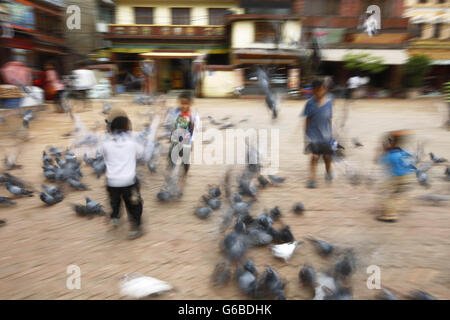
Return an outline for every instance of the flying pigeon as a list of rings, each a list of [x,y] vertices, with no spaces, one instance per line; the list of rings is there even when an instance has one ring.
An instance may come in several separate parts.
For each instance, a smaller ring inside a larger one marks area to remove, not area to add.
[[[308,237],[308,240],[312,242],[315,246],[319,254],[326,257],[327,256],[328,256],[334,251],[335,247],[335,246],[323,240],[317,239],[311,238],[313,237]]]

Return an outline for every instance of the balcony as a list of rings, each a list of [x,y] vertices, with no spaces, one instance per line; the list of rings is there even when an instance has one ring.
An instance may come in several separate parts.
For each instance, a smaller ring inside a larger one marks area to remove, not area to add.
[[[129,25],[109,24],[109,32],[103,37],[110,39],[141,39],[188,40],[214,40],[225,41],[225,26],[206,26],[184,25]]]

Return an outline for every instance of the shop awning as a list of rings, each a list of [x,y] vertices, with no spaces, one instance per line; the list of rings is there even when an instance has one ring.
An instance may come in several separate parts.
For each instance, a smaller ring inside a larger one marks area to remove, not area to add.
[[[191,58],[195,58],[199,56],[203,55],[203,53],[197,52],[161,52],[155,51],[157,52],[153,52],[141,53],[140,55],[145,57],[152,58],[184,58],[186,59]]]
[[[347,54],[363,53],[367,53],[371,55],[381,57],[385,64],[394,65],[400,65],[405,63],[408,58],[408,54],[406,50],[400,49],[325,49],[321,51],[323,61],[343,61],[343,57]]]

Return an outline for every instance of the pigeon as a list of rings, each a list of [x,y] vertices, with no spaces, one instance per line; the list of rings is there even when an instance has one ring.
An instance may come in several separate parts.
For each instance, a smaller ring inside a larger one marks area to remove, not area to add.
[[[255,217],[253,223],[255,225],[259,228],[263,230],[269,231],[272,226],[273,222],[273,220],[268,214],[264,213]]]
[[[11,170],[18,169],[22,168],[22,166],[15,163],[16,157],[12,155],[10,156],[5,156],[4,160],[4,164],[7,170]]]
[[[5,185],[8,191],[12,194],[16,196],[20,196],[25,195],[31,197],[33,196],[33,193],[30,191],[28,191],[18,186],[13,185],[8,182],[6,182]]]
[[[239,202],[235,203],[232,203],[231,206],[235,214],[241,214],[248,213],[249,211],[250,205],[251,207],[252,202],[246,203],[248,202]]]
[[[273,208],[269,211],[269,215],[270,217],[273,221],[277,221],[280,217],[281,215],[281,211],[280,211],[278,206],[277,206]]]
[[[390,291],[384,288],[383,287],[377,296],[377,299],[382,300],[398,300],[398,298]]]
[[[261,186],[263,186],[263,187],[269,184],[269,180],[267,180],[264,176],[260,175],[257,179]]]
[[[436,194],[425,194],[427,195],[422,195],[418,197],[420,199],[424,201],[427,201],[432,202],[433,205],[438,205],[442,202],[445,202],[450,201],[450,195]]]
[[[243,199],[242,195],[241,195],[237,193],[238,194],[234,194],[232,200],[232,202],[236,203],[244,201],[243,200]]]
[[[228,283],[231,278],[231,269],[229,261],[225,261],[220,263],[216,264],[215,268],[211,277],[211,279],[214,285],[218,286],[222,286]]]
[[[221,195],[221,191],[219,187],[214,187],[210,189],[209,188],[209,192],[208,190],[210,196],[214,198],[220,197]]]
[[[441,158],[437,156],[436,156],[432,153],[431,152],[429,153],[431,160],[435,163],[443,163],[448,161],[447,159]]]
[[[240,123],[246,122],[250,119],[247,117],[242,118],[239,122]]]
[[[171,199],[171,194],[167,191],[161,191],[157,193],[157,199],[162,202],[166,202]]]
[[[6,220],[0,219],[0,227],[2,227],[6,225]]]
[[[6,197],[0,196],[0,205],[14,205],[17,203],[11,200],[13,199]]]
[[[55,171],[51,170],[45,170],[44,173],[45,178],[50,181],[52,181],[56,180],[56,175]]]
[[[88,190],[87,186],[82,183],[76,179],[70,178],[68,180],[67,178],[67,183],[73,188],[77,190]]]
[[[155,278],[139,275],[138,274],[132,275],[127,275],[122,276],[120,287],[120,291],[121,295],[126,296],[133,298],[140,299],[155,294],[159,294],[163,292],[169,291],[174,288],[168,283]]]
[[[30,188],[29,184],[28,184],[22,180],[4,171],[3,176],[0,177],[0,183],[4,183],[8,182],[13,185],[17,186],[21,188]]]
[[[323,240],[317,239],[311,238],[313,237],[308,237],[308,240],[312,242],[315,245],[316,249],[320,255],[325,257],[330,255],[334,251],[335,247],[335,246]]]
[[[101,177],[101,175],[105,173],[106,171],[106,165],[104,161],[105,160],[97,160],[92,164],[92,168],[93,168],[96,174],[97,179]]]
[[[43,151],[43,158],[42,156],[43,164],[45,165],[49,165],[53,163],[53,162],[52,158],[48,155],[47,155],[45,151]]]
[[[299,272],[299,279],[301,283],[305,286],[311,287],[311,288],[315,286],[316,278],[316,274],[315,270],[311,265],[305,264],[304,265]]]
[[[101,204],[93,200],[92,200],[88,197],[86,197],[86,207],[89,212],[95,213],[100,215],[104,215],[105,213],[102,208]]]
[[[305,209],[304,206],[301,202],[298,202],[294,204],[293,208],[293,212],[298,215],[303,213]]]
[[[417,290],[415,290],[410,293],[409,298],[411,300],[437,300],[436,298],[429,294],[423,291]]]
[[[266,270],[261,276],[258,285],[259,296],[261,296],[264,298],[274,298],[277,300],[284,300],[286,299],[284,291],[285,283],[281,279],[276,271],[269,266],[266,266]]]
[[[62,201],[63,199],[63,198],[62,194],[57,194],[53,196],[45,192],[41,192],[40,195],[40,199],[45,203],[48,205],[53,205]]]
[[[450,181],[450,167],[447,167],[444,173],[445,175],[445,179],[446,181]]]
[[[234,127],[234,124],[230,123],[226,124],[225,124],[219,127],[219,130],[223,130]]]
[[[274,175],[268,175],[269,179],[273,182],[277,183],[281,183],[285,181],[285,178],[276,176]]]
[[[416,171],[416,176],[419,183],[421,185],[427,188],[431,187],[430,186],[428,179],[428,177],[426,173],[419,170]]]
[[[50,154],[54,155],[52,156],[60,157],[62,156],[62,152],[61,150],[57,148],[51,147],[49,150]]]
[[[290,230],[290,226],[286,226],[280,230],[276,230],[272,228],[271,227],[269,231],[273,238],[273,241],[277,243],[280,243],[293,242],[295,239]]]
[[[355,264],[354,258],[352,252],[349,252],[351,253],[345,255],[343,259],[335,264],[334,270],[337,278],[341,278],[345,279],[349,277],[354,272]]]
[[[213,209],[212,209],[208,206],[206,207],[201,207],[196,209],[195,211],[195,215],[201,219],[207,219],[210,215],[212,213]]]
[[[111,104],[107,103],[103,103],[103,108],[102,113],[106,115],[106,114],[110,114],[108,113],[110,112],[112,108]]]
[[[359,141],[357,138],[353,138],[352,141],[353,145],[356,147],[363,147],[363,144],[360,142]]]
[[[331,277],[323,273],[318,273],[316,277],[316,281],[315,294],[313,300],[324,300],[328,295],[333,294],[337,291],[337,286],[335,280]]]
[[[83,157],[84,162],[88,165],[91,166],[92,164],[95,160],[94,158],[89,158],[86,153],[85,153]]]
[[[44,184],[42,184],[42,187],[47,194],[53,197],[59,194],[63,194],[62,193],[59,187],[53,186],[48,186]]]
[[[273,238],[269,233],[264,230],[255,227],[251,227],[248,231],[248,241],[251,246],[255,247],[264,246],[269,244],[272,242]]]
[[[249,247],[249,245],[245,236],[245,232],[246,228],[244,223],[239,223],[235,226],[235,230],[231,232],[226,235],[223,242],[224,252],[227,257],[232,261],[237,261],[245,254]]]
[[[353,300],[352,289],[348,287],[344,287],[338,286],[336,291],[334,293],[330,290],[325,290],[326,294],[323,300]]]
[[[252,298],[255,298],[257,294],[258,283],[256,275],[245,267],[244,268],[237,270],[237,280],[239,288],[244,294]]]
[[[286,243],[278,245],[272,245],[271,247],[271,251],[274,256],[282,259],[286,262],[291,258],[294,252],[298,245],[302,243],[302,241],[293,241],[295,242]]]
[[[213,198],[207,196],[203,196],[203,199],[204,201],[211,209],[216,210],[220,208],[221,206],[221,201],[219,199]]]

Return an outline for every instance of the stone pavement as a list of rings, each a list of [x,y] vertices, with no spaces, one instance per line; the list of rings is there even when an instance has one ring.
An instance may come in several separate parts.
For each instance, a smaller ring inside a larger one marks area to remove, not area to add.
[[[415,129],[417,139],[426,142],[425,150],[450,159],[450,132],[443,130],[440,101],[436,99],[398,100],[361,100],[354,103],[347,126],[340,140],[347,145],[347,159],[352,167],[365,173],[373,172],[377,179],[374,184],[350,185],[345,177],[343,164],[335,164],[335,181],[329,186],[320,178],[318,190],[305,189],[309,158],[302,153],[302,136],[304,121],[298,117],[305,101],[285,101],[278,120],[272,121],[261,100],[196,99],[195,106],[202,116],[211,115],[218,119],[231,114],[233,122],[250,115],[250,121],[239,124],[240,128],[278,128],[280,132],[280,166],[278,175],[288,178],[283,184],[261,190],[252,212],[255,216],[264,209],[279,206],[283,214],[281,222],[289,225],[297,240],[309,235],[327,240],[343,248],[353,247],[357,255],[358,269],[352,280],[354,299],[373,299],[377,292],[366,288],[367,266],[374,265],[381,267],[381,284],[403,295],[414,289],[421,289],[442,299],[450,299],[450,205],[432,206],[415,198],[426,193],[450,194],[450,184],[442,180],[445,166],[433,168],[429,173],[432,186],[429,191],[415,184],[410,193],[409,209],[396,224],[383,224],[373,219],[383,191],[382,170],[372,162],[381,136],[387,130],[407,128]],[[91,220],[76,217],[71,208],[71,203],[83,203],[86,195],[103,204],[108,212],[109,206],[103,178],[96,180],[90,168],[83,165],[83,180],[92,190],[81,192],[69,191],[64,201],[51,207],[45,206],[37,197],[17,199],[17,206],[0,208],[0,219],[7,219],[7,224],[0,228],[0,299],[120,299],[119,286],[120,277],[126,273],[137,272],[169,282],[175,287],[174,291],[149,299],[246,299],[233,283],[219,289],[210,286],[209,277],[220,258],[219,243],[223,237],[218,228],[221,221],[221,211],[214,212],[210,220],[200,220],[192,214],[208,184],[220,183],[227,167],[215,165],[192,165],[182,199],[173,203],[161,204],[156,201],[156,195],[164,181],[160,170],[151,175],[145,167],[141,167],[145,236],[133,241],[125,240],[128,227],[125,212],[119,230],[111,231],[106,220],[98,216]],[[63,148],[70,145],[72,139],[61,136],[74,128],[68,116],[47,111],[40,112],[30,124],[29,139],[23,146],[18,162],[23,165],[23,169],[10,172],[30,182],[37,191],[44,180],[41,168],[41,158],[44,148],[51,145]],[[250,250],[248,256],[252,258],[261,272],[268,263],[288,281],[286,290],[288,299],[311,299],[312,294],[298,285],[298,271],[305,262],[309,262],[318,270],[325,270],[335,262],[335,258],[320,258],[308,242],[299,247],[288,263],[274,259],[267,247]],[[128,98],[116,98],[115,103],[128,110],[136,130],[142,129],[148,120],[140,113],[155,107],[133,105]],[[77,113],[89,127],[104,125],[100,103],[95,103],[94,110]],[[69,290],[66,286],[68,265],[78,265],[81,270],[81,289]],[[0,125],[1,154],[18,146],[7,128]],[[307,209],[303,216],[296,216],[290,210],[295,201],[302,201]],[[356,149],[349,142],[352,137],[358,137],[365,147]],[[342,113],[342,101],[337,101],[334,114],[336,122]],[[6,196],[8,192],[1,186],[0,195]],[[324,176],[321,164],[318,177]]]

